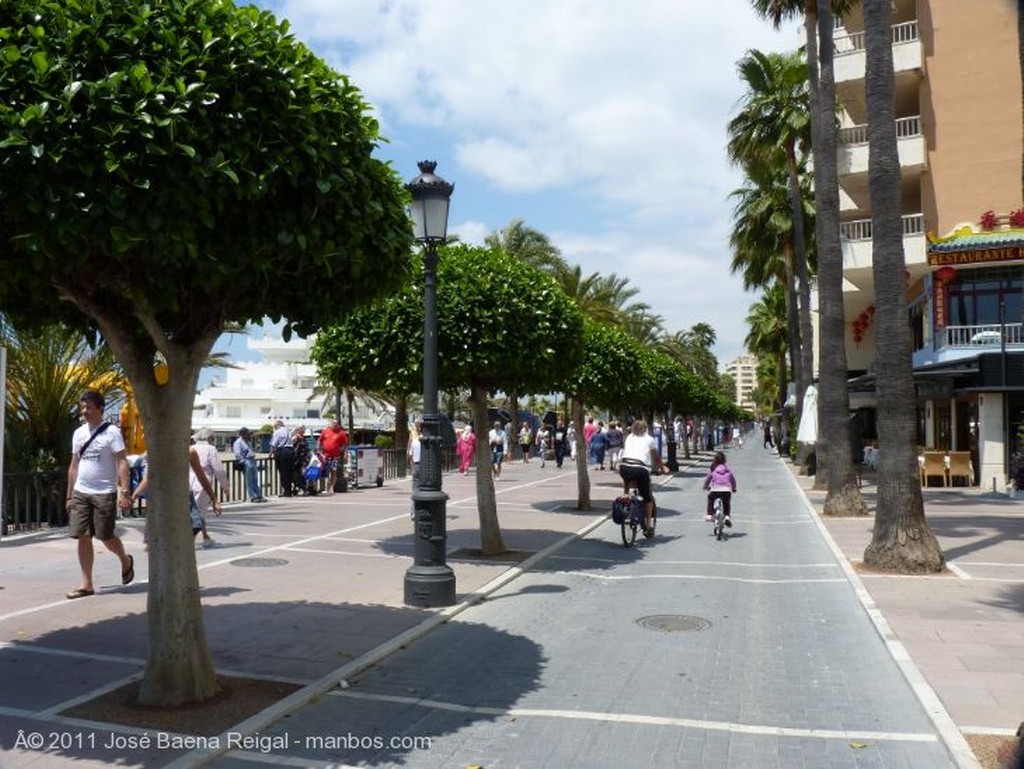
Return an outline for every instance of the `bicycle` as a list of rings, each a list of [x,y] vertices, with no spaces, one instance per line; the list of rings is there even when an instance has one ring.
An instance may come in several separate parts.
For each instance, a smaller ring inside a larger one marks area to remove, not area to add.
[[[654,537],[657,515],[657,505],[655,500],[652,505],[652,511],[651,526],[649,530],[644,530],[645,510],[645,503],[635,487],[631,487],[628,494],[614,499],[612,506],[612,514],[613,522],[620,525],[622,542],[625,547],[631,547],[635,542],[638,527],[648,539]]]
[[[713,532],[717,540],[721,541],[722,539],[727,538],[724,521],[725,521],[724,505],[723,501],[720,497],[716,497],[713,504]]]

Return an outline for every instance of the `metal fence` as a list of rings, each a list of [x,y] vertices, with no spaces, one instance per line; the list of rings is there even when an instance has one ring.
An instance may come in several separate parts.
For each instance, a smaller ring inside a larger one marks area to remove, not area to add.
[[[67,526],[68,518],[65,504],[67,479],[66,469],[45,473],[5,473],[2,478],[3,488],[2,535]],[[402,449],[382,449],[382,466],[383,482],[406,477],[408,473],[406,452]],[[280,495],[280,482],[276,466],[270,457],[257,458],[258,478],[265,497]],[[247,497],[243,472],[233,470],[231,462],[224,462],[230,483],[220,493],[223,502],[244,501]],[[447,472],[457,468],[457,459],[453,449],[442,449],[442,471]],[[141,500],[126,517],[145,517],[145,502]],[[320,481],[321,489],[326,489],[326,481]]]

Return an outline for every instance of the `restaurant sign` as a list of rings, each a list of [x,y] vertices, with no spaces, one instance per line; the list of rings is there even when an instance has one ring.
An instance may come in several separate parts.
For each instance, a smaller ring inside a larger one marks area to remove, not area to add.
[[[999,262],[1024,259],[1024,246],[1007,246],[993,249],[980,249],[959,251],[937,252],[932,252],[927,255],[927,261],[930,266],[953,266],[993,262]]]

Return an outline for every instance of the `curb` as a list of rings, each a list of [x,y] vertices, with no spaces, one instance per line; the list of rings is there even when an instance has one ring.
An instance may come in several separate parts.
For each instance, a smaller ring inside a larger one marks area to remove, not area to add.
[[[811,517],[822,536],[839,563],[873,625],[925,710],[954,761],[960,769],[983,769],[963,734],[946,710],[938,696],[915,664],[904,646],[896,637],[882,613],[877,607],[859,576],[828,530],[817,511],[792,473],[786,468],[788,477],[798,490]]]
[[[384,642],[355,659],[335,669],[264,710],[229,729],[232,734],[248,735],[260,732],[298,709],[323,696],[338,686],[344,687],[347,679],[367,669],[473,606],[569,544],[584,537],[607,520],[611,512],[605,512],[572,534],[567,535],[496,577],[466,597],[462,602],[441,610],[400,634]],[[165,765],[165,769],[189,769],[235,750],[227,747],[227,731],[217,736],[216,743],[224,748],[191,751]]]

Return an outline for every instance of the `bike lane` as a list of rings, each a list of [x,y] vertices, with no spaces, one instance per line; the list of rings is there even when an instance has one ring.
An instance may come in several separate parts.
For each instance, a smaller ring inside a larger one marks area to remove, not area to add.
[[[741,487],[733,502],[733,526],[726,541],[716,542],[703,518],[704,493],[700,488],[703,465],[676,475],[660,487],[657,537],[626,550],[610,520],[554,553],[480,602],[259,734],[260,741],[215,760],[222,767],[271,762],[303,765],[589,767],[670,765],[684,767],[955,767],[946,742],[867,612],[785,465],[773,454],[750,448],[729,453]]]

